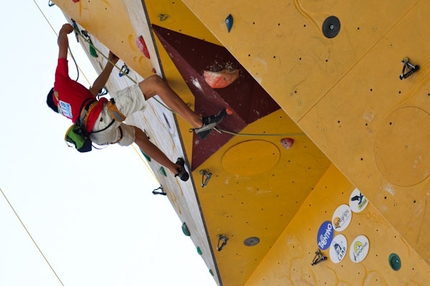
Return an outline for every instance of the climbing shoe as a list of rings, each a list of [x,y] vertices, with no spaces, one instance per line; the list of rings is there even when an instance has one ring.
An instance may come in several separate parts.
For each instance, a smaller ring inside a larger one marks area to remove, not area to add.
[[[200,139],[204,139],[208,137],[211,132],[212,129],[216,126],[222,122],[227,113],[226,109],[224,107],[218,114],[207,117],[202,117],[203,126],[199,128],[195,128],[194,130]]]
[[[174,177],[178,177],[183,181],[187,181],[189,179],[189,175],[185,168],[185,163],[183,159],[182,158],[178,158],[176,162],[176,166],[177,165],[181,166],[177,168],[178,173],[174,175],[176,176]]]

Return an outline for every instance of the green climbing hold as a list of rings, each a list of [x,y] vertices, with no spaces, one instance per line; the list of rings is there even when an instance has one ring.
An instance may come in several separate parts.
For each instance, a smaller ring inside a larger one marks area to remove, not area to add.
[[[97,52],[90,38],[89,41],[89,45],[90,53],[92,57],[97,58],[98,56]]]
[[[167,177],[166,171],[165,171],[164,167],[161,166],[159,170],[160,174],[166,176]]]
[[[399,256],[397,254],[393,253],[389,255],[389,263],[392,269],[396,271],[400,270],[401,266],[401,260]]]
[[[202,255],[202,251],[201,251],[200,247],[197,247],[197,253],[200,255]]]
[[[209,269],[209,273],[213,276],[214,276],[214,274],[212,270],[213,269]]]
[[[150,162],[151,160],[151,158],[145,153],[140,149],[141,152],[147,161]]]
[[[184,234],[184,235],[189,236],[191,235],[189,230],[185,222],[182,224],[182,230]]]

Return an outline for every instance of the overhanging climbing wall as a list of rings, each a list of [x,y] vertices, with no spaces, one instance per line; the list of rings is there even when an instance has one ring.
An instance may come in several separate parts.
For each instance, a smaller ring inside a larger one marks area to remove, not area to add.
[[[153,139],[172,155],[183,146],[185,155],[193,167],[193,188],[171,187],[169,198],[181,220],[191,226],[191,237],[198,247],[204,242],[210,247],[203,250],[203,257],[219,285],[269,285],[349,283],[355,285],[379,282],[421,284],[428,280],[427,273],[430,256],[427,202],[430,170],[427,142],[430,138],[429,128],[428,39],[430,5],[423,0],[389,1],[303,1],[297,0],[271,1],[212,1],[185,0],[181,1],[143,0],[150,23],[168,31],[161,38],[154,34],[155,50],[151,44],[150,28],[138,25],[139,19],[128,4],[64,1],[64,5],[94,37],[123,58],[129,66],[144,77],[155,71],[163,74],[173,88],[190,107],[205,114],[198,97],[214,94],[207,88],[201,96],[197,88],[203,79],[200,63],[191,57],[195,48],[165,40],[175,33],[185,39],[223,46],[253,79],[280,107],[248,121],[246,115],[258,111],[259,105],[248,104],[241,110],[241,102],[223,89],[216,92],[222,100],[221,106],[236,104],[234,113],[221,127],[237,132],[234,136],[214,133],[203,149],[215,147],[203,156],[196,156],[196,145],[201,144],[188,131],[189,127],[181,118],[177,118],[179,132],[175,131],[173,120],[165,110],[153,108],[160,120],[147,128],[153,133],[159,127],[164,128],[163,137]],[[339,204],[348,204],[351,192],[356,186],[371,202],[361,214],[354,214],[348,229],[335,231],[347,240],[336,244],[350,246],[353,240],[363,234],[368,240],[368,255],[358,264],[347,257],[337,263],[331,260],[337,255],[324,248],[321,253],[329,259],[314,266],[310,265],[317,248],[317,232],[322,223],[330,220]],[[420,64],[420,70],[404,80],[399,79],[405,57],[409,57],[412,64]],[[137,44],[137,35],[144,35],[150,60]],[[221,234],[229,239],[221,251],[217,251]],[[100,16],[114,12],[118,15],[107,21]],[[218,52],[210,51],[205,58],[217,58]],[[250,91],[239,95],[251,101]],[[203,224],[193,223],[202,216]],[[190,82],[190,74],[199,80]],[[237,125],[238,117],[246,123]],[[224,136],[222,144],[215,141]]]
[[[430,168],[428,147],[430,112],[428,74],[429,50],[429,23],[430,5],[425,1],[393,1],[389,2],[361,1],[278,1],[267,6],[264,1],[243,2],[183,0],[222,43],[261,84],[281,106],[341,171],[364,193],[387,220],[426,262],[430,259],[429,235],[430,227],[425,222],[429,216],[427,206]],[[331,16],[336,16],[340,23],[339,33],[333,38],[326,37],[323,32],[324,21]],[[407,56],[412,63],[422,66],[419,71],[403,81],[398,78],[404,65],[400,62]],[[230,13],[235,21],[229,33],[224,20]]]
[[[331,166],[297,213],[295,217],[282,234],[254,273],[245,285],[427,285],[430,280],[430,275],[427,264],[413,248],[404,239],[394,227],[384,218],[371,201],[363,204],[359,207],[358,201],[354,199],[358,191],[335,167]],[[346,218],[336,228],[336,219],[341,212],[337,210],[348,211]],[[323,249],[322,254],[328,260],[317,261],[315,252],[319,248]],[[334,228],[324,227],[320,230],[326,221],[333,222]],[[314,261],[318,262],[315,266],[310,265]]]

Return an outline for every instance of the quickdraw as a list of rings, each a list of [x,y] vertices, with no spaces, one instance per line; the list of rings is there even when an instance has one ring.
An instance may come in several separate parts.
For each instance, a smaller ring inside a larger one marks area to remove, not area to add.
[[[119,72],[119,76],[121,77],[125,75],[128,75],[130,71],[126,64],[124,63]]]
[[[219,234],[218,237],[217,250],[220,251],[222,250],[227,243],[228,239],[228,237],[224,234]]]
[[[201,184],[202,188],[205,188],[209,182],[210,178],[211,178],[212,174],[208,169],[203,169],[205,170],[201,170],[198,172],[202,175],[202,179]]]
[[[400,76],[400,80],[403,80],[407,78],[419,70],[419,66],[417,65],[412,65],[409,60],[410,59],[406,57],[402,60],[403,66],[402,72]]]
[[[166,196],[167,194],[164,190],[161,184],[160,187],[157,188],[152,191],[153,194],[156,195],[162,195]]]
[[[319,248],[315,253],[315,256],[312,261],[311,264],[313,266],[323,261],[327,260],[327,257],[322,254]]]

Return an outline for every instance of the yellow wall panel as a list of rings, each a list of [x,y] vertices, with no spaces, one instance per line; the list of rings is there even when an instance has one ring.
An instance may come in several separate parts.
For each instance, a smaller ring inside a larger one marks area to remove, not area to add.
[[[291,1],[273,1],[269,4],[264,0],[242,2],[225,0],[215,1],[183,0],[209,29],[271,95],[296,122],[302,117],[364,56],[417,1],[391,1],[390,3],[373,1]],[[325,37],[322,32],[322,26],[325,19],[333,14],[340,19],[341,28],[337,37],[330,39]],[[227,31],[225,20],[230,13],[235,21],[231,33]]]
[[[332,165],[299,210],[296,215],[246,284],[247,286],[256,285],[426,285],[430,278],[427,264],[383,216],[370,201],[366,209],[359,213],[353,213],[350,225],[340,233],[336,231],[334,235],[342,234],[346,237],[348,246],[347,255],[340,263],[336,264],[331,261],[328,249],[321,252],[329,259],[314,266],[310,266],[317,249],[317,235],[320,225],[327,220],[331,221],[334,212],[339,205],[348,204],[350,195],[355,187]],[[367,256],[361,263],[353,263],[349,256],[349,249],[351,242],[359,235],[365,235],[369,240],[369,251]],[[401,267],[399,271],[392,270],[387,260],[392,252],[398,254],[401,260]]]
[[[424,2],[419,2],[355,67],[298,123],[307,133],[354,184],[361,188],[386,218],[418,252],[428,261],[430,257],[430,242],[427,238],[430,234],[430,227],[425,222],[430,214],[426,207],[428,198],[430,166],[430,151],[428,143],[430,139],[430,130],[429,73],[428,68],[430,59],[427,48],[430,44],[429,38],[418,35],[424,35],[430,24],[429,18],[422,16],[430,14],[430,6]],[[398,78],[403,68],[401,61],[405,56],[409,56],[412,62],[422,67],[417,73],[402,81]],[[422,40],[420,42],[405,40],[402,35]]]

